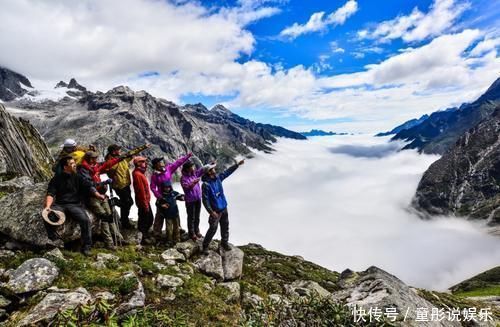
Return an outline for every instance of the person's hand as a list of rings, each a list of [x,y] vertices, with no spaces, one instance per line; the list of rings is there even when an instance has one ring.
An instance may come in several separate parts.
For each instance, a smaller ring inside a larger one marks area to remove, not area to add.
[[[42,213],[45,212],[47,212],[47,214],[51,211],[50,207],[44,207],[42,211]]]
[[[216,211],[212,211],[212,213],[210,214],[213,218],[218,219],[220,219],[221,214],[217,213]]]
[[[147,147],[145,148],[149,148],[148,149],[152,147],[152,144],[151,143],[147,143],[145,146]]]
[[[169,205],[168,204],[164,204],[160,206],[164,207],[162,208],[168,209],[169,207]]]
[[[96,146],[92,144],[89,144],[88,149],[91,151],[96,151]]]
[[[193,185],[195,185],[199,182],[200,182],[201,179],[199,178],[195,178],[197,179],[193,180]]]
[[[240,166],[244,164],[245,160],[242,160],[238,162],[238,166]]]
[[[189,157],[193,156],[193,154],[194,153],[190,152],[187,154]]]

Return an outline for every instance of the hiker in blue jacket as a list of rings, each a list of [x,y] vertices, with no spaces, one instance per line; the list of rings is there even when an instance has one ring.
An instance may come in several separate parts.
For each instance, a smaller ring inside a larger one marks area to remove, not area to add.
[[[202,193],[202,201],[205,208],[210,215],[209,218],[209,228],[203,241],[203,254],[208,254],[208,248],[211,241],[217,230],[219,222],[221,226],[221,246],[224,250],[228,251],[232,250],[228,243],[229,233],[229,224],[227,207],[227,203],[222,185],[222,181],[228,177],[240,166],[244,164],[244,160],[242,160],[217,176],[215,168],[210,169],[203,178]]]

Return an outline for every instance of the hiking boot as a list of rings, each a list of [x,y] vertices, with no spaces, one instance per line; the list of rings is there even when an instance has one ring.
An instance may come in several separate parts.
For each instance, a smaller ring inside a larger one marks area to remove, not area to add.
[[[197,232],[195,236],[199,239],[203,238],[203,235],[199,232]]]
[[[230,245],[229,246],[228,242],[221,242],[221,248],[225,250],[226,251],[231,251],[232,249]]]
[[[194,236],[191,236],[191,240],[195,242],[199,239],[198,238],[196,235],[192,235]]]
[[[206,256],[209,255],[209,249],[204,247],[202,250],[202,254]]]
[[[105,248],[111,250],[115,251],[117,249],[115,245],[111,243],[112,244],[107,243],[109,244],[105,244]]]
[[[82,254],[87,257],[91,256],[91,253],[89,248],[82,248],[81,251]]]

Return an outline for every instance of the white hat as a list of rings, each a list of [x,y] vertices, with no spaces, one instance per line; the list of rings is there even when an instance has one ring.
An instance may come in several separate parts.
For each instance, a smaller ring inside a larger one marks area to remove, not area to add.
[[[65,140],[63,145],[60,146],[62,147],[73,147],[77,145],[77,142],[73,139],[67,139]]]
[[[42,217],[47,223],[51,225],[56,226],[62,225],[65,221],[65,215],[63,212],[55,210],[48,209],[44,209],[42,212]]]

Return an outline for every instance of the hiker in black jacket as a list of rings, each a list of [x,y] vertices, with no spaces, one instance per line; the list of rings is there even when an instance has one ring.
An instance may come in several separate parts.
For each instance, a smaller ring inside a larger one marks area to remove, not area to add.
[[[44,207],[44,211],[57,210],[61,211],[75,220],[79,223],[81,230],[82,247],[81,252],[86,256],[90,255],[90,250],[92,243],[91,227],[90,220],[85,212],[82,204],[91,196],[93,196],[101,200],[105,199],[104,195],[100,194],[92,184],[77,174],[77,167],[75,161],[72,157],[68,156],[61,159],[59,163],[61,166],[61,173],[54,176],[49,183]]]

